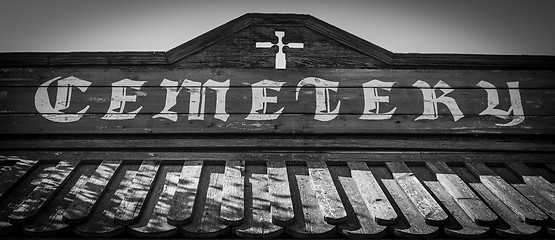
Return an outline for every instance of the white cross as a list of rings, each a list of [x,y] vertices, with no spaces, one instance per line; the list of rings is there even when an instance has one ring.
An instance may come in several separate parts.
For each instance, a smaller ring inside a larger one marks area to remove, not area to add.
[[[283,44],[282,39],[285,35],[285,31],[275,31],[275,36],[278,37],[278,43],[274,44],[270,42],[256,42],[256,48],[270,48],[274,46],[278,46],[278,52],[276,53],[275,60],[275,69],[286,69],[286,64],[285,55],[283,52],[283,47],[296,48],[304,48],[304,44],[302,43],[293,43]]]

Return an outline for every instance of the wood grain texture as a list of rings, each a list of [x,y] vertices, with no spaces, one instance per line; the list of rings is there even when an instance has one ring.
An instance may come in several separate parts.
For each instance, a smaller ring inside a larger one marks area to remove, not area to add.
[[[75,190],[77,191],[75,199],[72,202],[67,208],[63,216],[64,222],[74,225],[84,222],[94,207],[98,199],[101,197],[110,181],[111,181],[114,174],[119,168],[121,161],[103,161],[86,183],[82,185],[82,188]]]
[[[432,238],[438,235],[439,227],[428,225],[425,219],[418,210],[413,203],[410,202],[408,197],[403,189],[398,184],[396,180],[386,179],[382,179],[383,184],[391,195],[394,201],[397,205],[401,214],[404,216],[404,221],[392,226],[394,234],[400,237],[409,238]]]
[[[196,197],[199,186],[199,181],[203,166],[203,161],[185,161],[182,168],[178,185],[167,218],[168,223],[178,226],[187,223],[191,220]]]
[[[444,229],[445,234],[451,237],[458,238],[469,238],[473,239],[486,237],[489,234],[490,228],[477,225],[475,222],[475,219],[470,218],[465,212],[463,208],[455,200],[442,185],[440,182],[434,181],[423,181],[426,185],[438,199],[442,202],[446,209],[450,212],[451,216],[447,224]]]
[[[63,161],[58,164],[55,169],[52,169],[46,177],[42,178],[40,183],[29,195],[25,197],[21,203],[9,216],[10,223],[17,224],[22,224],[33,220],[47,205],[70,177],[74,169],[80,162],[78,159],[73,161]]]
[[[117,175],[112,187],[108,189],[104,198],[102,198],[97,211],[93,211],[88,221],[83,224],[76,226],[74,229],[75,234],[81,237],[94,237],[98,238],[100,237],[113,238],[125,232],[125,227],[115,222],[114,219],[117,211],[122,201],[126,196],[130,186],[137,175],[137,170],[129,170],[128,166],[123,166],[121,173]]]
[[[552,219],[555,219],[555,204],[553,204],[550,200],[550,199],[545,198],[544,195],[540,194],[533,186],[526,184],[512,184],[512,186],[516,189],[531,202],[541,210],[548,216]]]
[[[508,183],[506,181],[496,174],[483,163],[466,163],[465,165],[470,172],[480,179],[480,182],[486,186],[489,191],[502,201],[524,221],[531,224],[540,224],[544,223],[548,220],[548,216],[546,215],[532,203],[528,200]]]
[[[364,196],[357,186],[354,178],[343,177],[339,177],[339,180],[347,198],[349,203],[353,210],[354,214],[352,214],[346,224],[339,225],[340,233],[345,236],[351,238],[379,238],[387,234],[387,226],[379,225],[376,220],[377,219],[376,214],[378,213],[375,208],[371,210],[368,206]]]
[[[129,226],[129,232],[134,236],[142,238],[159,238],[170,237],[178,233],[178,227],[168,224],[167,217],[175,192],[176,192],[179,179],[179,173],[173,172],[167,172],[163,186],[159,188],[152,202],[152,198],[150,203],[155,203],[154,211],[152,213],[147,219],[146,223],[140,222],[135,225]]]
[[[220,217],[225,224],[233,226],[240,225],[244,219],[244,191],[245,186],[244,181],[245,161],[236,161],[232,160],[230,161],[226,161],[224,174],[225,178],[222,190],[222,203],[220,211]]]
[[[202,181],[208,182],[209,186],[205,193],[205,199],[195,211],[192,221],[190,223],[180,227],[180,233],[189,238],[213,238],[224,235],[230,231],[230,227],[228,225],[221,223],[219,216],[222,200],[222,188],[225,178],[224,174],[216,172],[215,166],[206,166],[208,174],[207,178],[202,178]],[[198,200],[196,204],[200,204]]]
[[[523,163],[507,163],[508,168],[520,176],[524,182],[529,185],[538,193],[542,196],[552,204],[555,205],[555,186],[550,182],[543,177],[539,175]]]
[[[8,192],[13,189],[13,187],[32,171],[38,162],[39,161],[22,159],[17,161],[13,166],[8,167],[4,173],[0,174],[0,199],[2,199],[4,195]]]
[[[445,191],[449,194],[462,210],[478,225],[487,226],[494,224],[498,219],[497,215],[490,210],[480,199],[454,171],[443,162],[426,162],[426,166],[433,172],[435,173],[437,180]]]
[[[316,194],[316,198],[324,214],[324,220],[331,224],[336,224],[344,222],[346,220],[347,214],[341,200],[325,162],[321,161],[308,161],[307,164],[310,178]]]
[[[277,225],[284,226],[291,224],[293,222],[295,215],[293,209],[293,203],[291,197],[291,191],[286,166],[286,162],[278,159],[266,162],[267,168],[267,174],[269,182],[269,189],[271,201],[271,207],[272,222]]]
[[[293,175],[295,182],[299,189],[293,189],[293,194],[296,194],[300,201],[300,204],[295,205],[295,221],[293,224],[286,227],[286,232],[296,238],[305,238],[309,237],[316,238],[324,238],[332,236],[336,230],[336,225],[330,225],[325,219],[323,210],[317,198],[317,194],[313,185],[313,182],[310,176],[302,174],[298,166],[292,167]]]
[[[484,184],[480,183],[470,183],[470,185],[488,204],[504,221],[508,226],[496,226],[495,229],[498,236],[505,237],[532,237],[538,235],[542,227],[530,225],[521,220],[521,218],[506,205],[503,200],[496,197]]]
[[[376,179],[368,167],[365,162],[347,162],[350,169],[352,178],[356,184],[358,190],[362,196],[363,202],[369,211],[375,222],[381,225],[390,225],[395,223],[398,217],[396,212],[378,183]]]
[[[247,215],[243,224],[233,229],[234,234],[243,238],[252,238],[256,239],[265,238],[274,238],[279,236],[284,232],[284,228],[273,223],[272,222],[271,204],[269,188],[269,182],[267,174],[253,174],[248,179],[251,192],[250,199],[246,201],[251,202],[250,206],[246,205],[246,212],[251,214]]]
[[[397,183],[405,193],[412,204],[414,204],[421,215],[429,225],[440,226],[447,222],[448,216],[441,207],[424,187],[419,180],[403,162],[387,162],[386,165],[392,173],[393,177]]]
[[[142,209],[145,200],[151,191],[151,186],[157,174],[160,164],[158,161],[144,161],[137,172],[136,176],[128,187],[125,198],[121,202],[115,215],[114,220],[118,223],[124,225],[129,225],[137,221]]]

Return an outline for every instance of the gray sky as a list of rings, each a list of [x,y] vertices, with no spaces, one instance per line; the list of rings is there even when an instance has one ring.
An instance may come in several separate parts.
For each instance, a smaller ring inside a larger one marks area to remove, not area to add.
[[[358,0],[204,0],[197,1],[149,0],[0,0],[0,52],[47,51],[166,51],[248,12],[275,13],[294,13],[309,14],[391,51],[401,53],[469,53],[535,55],[555,55],[555,0],[390,0],[386,1]]]

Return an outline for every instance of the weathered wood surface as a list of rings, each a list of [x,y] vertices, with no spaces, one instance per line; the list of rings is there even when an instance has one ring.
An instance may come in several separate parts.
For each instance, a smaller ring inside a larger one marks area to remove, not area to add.
[[[271,200],[271,208],[272,222],[277,225],[281,226],[285,226],[291,223],[294,219],[293,203],[291,197],[290,185],[286,166],[286,162],[282,159],[277,158],[267,162],[267,174],[269,182],[269,189]]]
[[[245,202],[244,195],[245,188],[244,177],[244,161],[226,161],[225,172],[224,171],[225,178],[222,190],[222,203],[220,213],[221,220],[228,225],[236,226],[242,223],[244,219],[244,206]]]
[[[202,161],[185,161],[183,164],[178,185],[167,218],[168,223],[175,225],[182,225],[189,222],[191,219],[199,185],[200,176],[202,171],[203,163]]]
[[[38,161],[21,159],[16,161],[18,162],[7,168],[4,173],[0,174],[0,199],[9,191],[13,189],[13,187],[25,177],[36,165]]]
[[[347,216],[346,212],[336,189],[328,168],[325,162],[321,161],[308,161],[307,164],[310,178],[312,182],[311,186],[312,186],[316,194],[316,198],[318,201],[320,208],[323,212],[325,221],[331,224],[336,224],[344,222]]]
[[[22,199],[22,201],[19,205],[9,216],[10,223],[18,224],[19,225],[33,220],[47,205],[61,188],[61,187],[69,178],[75,168],[81,162],[78,160],[74,160],[72,161],[62,161],[54,168],[49,170],[49,174],[40,180],[40,183],[29,195]]]
[[[505,226],[501,225],[495,227],[496,233],[502,237],[532,237],[538,234],[542,227],[530,225],[525,222],[514,212],[506,205],[504,200],[497,198],[484,184],[480,183],[470,183],[470,185],[488,204],[504,221]]]
[[[441,207],[424,187],[417,177],[412,172],[405,163],[399,162],[387,162],[386,165],[392,173],[393,177],[399,186],[405,193],[411,203],[412,202],[427,224],[439,226],[443,225],[449,217]]]
[[[548,220],[548,216],[546,215],[525,197],[521,194],[508,183],[498,175],[496,174],[483,163],[467,163],[465,164],[469,171],[473,173],[489,191],[502,201],[524,221],[531,224],[543,224]]]
[[[357,188],[361,195],[364,204],[376,223],[383,225],[390,225],[395,223],[398,217],[396,212],[378,183],[376,179],[368,167],[365,162],[347,162],[353,180],[356,184]]]
[[[75,198],[67,208],[63,216],[64,222],[74,225],[81,223],[86,220],[97,201],[102,195],[106,189],[106,187],[112,179],[115,173],[121,164],[121,161],[103,161],[98,167],[92,176],[77,190]]]
[[[443,187],[441,183],[436,181],[423,181],[431,191],[443,204],[450,213],[451,215],[446,227],[442,230],[449,236],[457,238],[479,238],[487,236],[489,234],[490,228],[488,227],[480,226],[475,223],[475,219],[470,218],[468,214],[463,209],[461,204],[456,202],[456,200],[448,193],[447,189]],[[493,214],[489,208],[487,210]]]
[[[438,181],[442,187],[453,199],[468,216],[477,224],[486,226],[491,225],[499,219],[479,198],[466,184],[460,177],[443,162],[426,162],[426,166],[433,172],[434,172]]]
[[[400,136],[376,135],[369,136],[365,135],[358,136],[348,135],[333,136],[319,135],[315,136],[305,135],[251,135],[247,136],[233,135],[218,135],[206,136],[200,135],[180,136],[165,134],[155,138],[150,135],[116,136],[109,137],[90,135],[73,135],[64,137],[58,136],[54,138],[48,135],[18,136],[7,136],[0,140],[0,150],[4,151],[13,150],[24,150],[28,149],[37,150],[67,150],[71,151],[76,149],[89,150],[103,149],[113,151],[134,148],[147,149],[153,151],[160,149],[198,150],[203,149],[231,149],[252,150],[256,149],[277,150],[291,150],[306,149],[322,151],[329,151],[345,149],[367,151],[373,150],[378,151],[386,149],[391,150],[414,151],[480,151],[515,152],[519,151],[534,152],[555,152],[555,141],[548,136],[469,136],[406,135]]]
[[[435,120],[414,121],[417,116],[403,115],[399,116],[395,115],[387,121],[367,121],[359,119],[360,115],[339,115],[333,120],[328,122],[314,121],[314,114],[283,114],[277,119],[273,121],[244,121],[248,114],[238,115],[230,115],[226,122],[216,119],[211,115],[206,115],[204,121],[187,121],[188,114],[182,114],[178,116],[178,122],[161,119],[153,119],[154,114],[138,114],[133,120],[111,121],[102,120],[103,114],[84,114],[79,121],[61,125],[50,121],[37,114],[5,114],[0,119],[0,134],[110,134],[136,134],[169,133],[173,134],[216,133],[295,134],[388,134],[528,134],[555,134],[555,127],[551,123],[555,120],[555,116],[527,116],[523,123],[509,128],[494,125],[508,122],[492,116],[467,116],[454,123],[452,117],[442,116]]]

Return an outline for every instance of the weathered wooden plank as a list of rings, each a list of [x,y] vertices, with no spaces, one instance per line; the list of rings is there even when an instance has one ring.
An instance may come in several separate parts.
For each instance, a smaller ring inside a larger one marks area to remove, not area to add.
[[[74,225],[81,223],[83,223],[90,214],[97,201],[103,194],[107,186],[112,179],[115,173],[119,168],[121,161],[103,161],[88,180],[81,188],[77,190],[76,196],[72,203],[67,208],[63,216],[64,222]]]
[[[214,172],[215,168],[212,166],[206,166],[207,171],[211,173],[207,176],[209,178],[203,178],[202,181],[207,181],[209,184],[206,194],[205,202],[200,203],[199,209],[194,212],[192,222],[180,227],[180,232],[187,237],[192,238],[214,238],[228,233],[230,229],[228,225],[221,223],[219,216],[222,200],[222,185],[224,184],[225,176],[221,173]],[[196,204],[199,204],[198,200]]]
[[[160,161],[152,161],[144,161],[140,167],[135,178],[130,186],[127,186],[128,189],[125,198],[122,200],[116,213],[114,219],[118,224],[127,225],[134,223],[138,218],[145,200],[151,191],[151,186],[157,174],[160,165]]]
[[[325,221],[332,224],[336,224],[344,222],[346,219],[347,215],[331,176],[328,168],[325,162],[321,161],[306,161],[309,173],[319,205],[323,212]]]
[[[421,183],[406,165],[404,162],[387,162],[386,165],[392,173],[393,177],[397,183],[406,194],[408,198],[415,206],[425,220],[427,224],[438,226],[446,223],[448,216]]]
[[[485,136],[479,138],[456,135],[446,136],[412,135],[394,136],[387,135],[377,136],[322,136],[260,135],[244,137],[240,136],[224,136],[218,135],[209,137],[193,136],[184,136],[166,135],[160,138],[154,138],[142,136],[121,136],[117,139],[94,136],[79,136],[73,135],[65,137],[58,136],[54,142],[49,136],[34,135],[32,139],[14,136],[10,138],[0,140],[0,149],[7,150],[29,149],[38,150],[71,150],[78,148],[83,150],[104,149],[116,150],[120,149],[139,148],[145,149],[170,148],[184,150],[191,150],[200,148],[213,149],[231,148],[244,150],[257,149],[278,149],[282,150],[297,149],[337,150],[339,149],[374,150],[393,149],[397,150],[460,151],[494,151],[515,152],[519,151],[552,152],[555,147],[555,142],[547,138],[536,136],[531,137]]]
[[[484,184],[480,183],[470,183],[470,185],[488,204],[504,221],[508,226],[497,226],[495,227],[497,235],[504,237],[532,237],[538,235],[542,227],[530,225],[521,220],[521,217],[516,214],[505,204],[507,202],[495,196]]]
[[[272,222],[271,203],[270,201],[269,182],[267,174],[253,174],[248,179],[252,193],[251,197],[252,205],[245,208],[250,209],[246,211],[251,213],[245,217],[247,218],[242,225],[234,228],[233,231],[239,237],[256,239],[265,238],[276,238],[284,232],[284,228],[276,225]]]
[[[292,162],[299,161],[303,161],[310,157],[318,159],[326,159],[327,162],[344,162],[346,158],[350,161],[368,161],[368,156],[369,152],[365,151],[340,152],[336,151],[324,151],[316,153],[304,152],[274,153],[268,152],[262,153],[248,152],[250,153],[225,151],[220,152],[208,151],[175,152],[155,150],[152,151],[131,151],[127,150],[113,151],[77,151],[73,150],[69,151],[3,151],[0,154],[30,158],[50,163],[66,160],[74,160],[76,155],[82,160],[101,162],[101,161],[108,160],[137,161],[137,159],[149,159],[159,161],[174,162],[193,161],[217,162],[223,159],[287,159]],[[424,162],[435,161],[438,159],[446,163],[475,162],[502,163],[509,161],[515,161],[531,163],[551,163],[555,157],[555,154],[543,153],[523,153],[487,152],[445,152],[423,151],[410,151],[398,150],[389,152],[377,151],[370,151],[372,155],[372,160],[376,162],[389,162],[393,161],[412,162]]]
[[[220,211],[220,217],[226,225],[236,226],[241,224],[244,218],[244,170],[244,161],[240,161],[228,160],[225,165],[225,179],[222,191],[222,203]]]
[[[113,67],[97,67],[91,66],[86,68],[64,67],[60,66],[43,71],[38,71],[34,68],[0,68],[0,86],[32,86],[37,87],[44,82],[57,77],[67,77],[72,76],[92,82],[96,86],[106,86],[111,87],[111,83],[127,78],[137,81],[146,81],[145,86],[159,86],[163,79],[168,79],[174,81],[189,79],[195,81],[204,82],[210,79],[219,82],[223,82],[230,78],[230,87],[243,86],[249,86],[256,82],[266,79],[283,82],[285,86],[296,86],[303,78],[312,76],[339,82],[341,87],[359,87],[373,79],[377,79],[386,82],[395,82],[394,87],[411,87],[418,80],[426,81],[433,87],[440,79],[453,88],[481,88],[476,85],[482,80],[490,83],[500,89],[508,87],[506,82],[518,81],[520,89],[531,88],[555,88],[555,83],[549,79],[555,79],[555,71],[551,70],[467,70],[415,69],[331,69],[313,68],[295,69],[295,71],[285,71],[268,68],[243,69],[239,68],[218,68],[182,69],[169,67],[143,66],[136,68],[130,73],[129,68]]]
[[[550,201],[550,200],[546,198],[533,187],[533,186],[526,184],[512,184],[512,186],[516,189],[531,202],[540,209],[547,215],[552,219],[555,219],[555,204]]]
[[[555,186],[543,177],[539,175],[523,163],[507,163],[508,168],[520,176],[524,182],[534,188],[534,190],[550,202],[555,205]]]
[[[203,161],[184,161],[178,185],[167,218],[168,223],[175,225],[182,225],[190,221],[192,215],[196,197],[199,186],[199,181],[203,165]]]
[[[433,226],[426,224],[426,220],[415,206],[409,199],[408,195],[406,193],[398,184],[396,180],[382,179],[384,185],[391,195],[394,201],[397,205],[401,213],[404,217],[404,221],[401,221],[392,226],[394,234],[400,237],[409,238],[432,238],[438,235],[439,227]]]
[[[444,188],[440,182],[434,181],[424,181],[425,184],[442,203],[451,214],[448,224],[444,227],[444,231],[448,236],[456,238],[481,238],[487,236],[489,233],[490,228],[486,227],[480,226],[475,223],[475,219],[470,218],[465,212],[463,208],[456,202],[452,195],[449,194],[446,188]]]
[[[436,174],[436,178],[441,185],[466,214],[478,225],[487,226],[494,224],[499,219],[479,198],[454,171],[443,162],[426,162],[426,166],[433,172]]]
[[[388,121],[379,121],[359,120],[360,115],[339,115],[331,121],[323,122],[314,119],[314,114],[282,114],[275,120],[269,121],[245,120],[248,114],[231,114],[225,123],[211,115],[206,115],[204,120],[189,121],[186,114],[180,114],[176,123],[165,119],[153,118],[154,114],[137,114],[133,120],[102,120],[103,114],[85,114],[78,121],[63,124],[52,122],[38,114],[5,114],[0,120],[0,125],[5,126],[0,129],[0,133],[7,134],[49,134],[120,133],[170,133],[174,134],[181,133],[276,133],[309,134],[315,133],[326,134],[376,134],[380,133],[395,134],[488,134],[555,134],[555,127],[551,123],[555,120],[555,116],[526,116],[523,123],[510,127],[496,126],[497,123],[503,124],[509,122],[493,116],[466,116],[455,123],[451,117],[441,116],[437,119],[424,121],[414,121],[419,115],[393,115]]]
[[[109,188],[105,195],[101,200],[97,209],[84,224],[79,225],[74,228],[76,235],[83,237],[104,237],[111,238],[119,235],[125,232],[125,227],[115,222],[114,219],[116,213],[122,201],[126,196],[133,181],[136,178],[137,172],[136,170],[130,170],[122,169],[121,174],[117,175],[112,188]]]
[[[398,216],[390,202],[388,200],[385,194],[379,185],[376,179],[368,167],[365,162],[347,162],[351,172],[351,175],[362,197],[364,203],[376,222],[381,225],[390,225],[395,223]]]
[[[340,233],[345,236],[351,238],[379,238],[384,236],[387,232],[387,227],[378,224],[376,220],[377,219],[376,214],[380,213],[374,209],[371,210],[368,206],[368,202],[364,197],[363,190],[359,190],[358,185],[355,180],[355,178],[339,177],[339,180],[345,192],[349,202],[353,209],[354,213],[353,219],[349,221],[345,224],[339,225]],[[397,217],[396,213],[394,217]]]
[[[284,113],[295,114],[309,114],[315,112],[317,101],[314,96],[325,89],[312,87],[283,86],[279,92],[269,93],[269,96],[274,96],[279,100],[275,103],[267,105],[266,112],[275,112],[282,108]],[[247,114],[251,113],[253,97],[253,91],[265,91],[265,88],[243,86],[226,88],[225,102],[225,108],[217,109],[218,99],[213,90],[208,90],[204,101],[204,114]],[[394,87],[389,91],[384,91],[378,94],[388,97],[388,102],[380,103],[378,112],[385,113],[393,110],[395,115],[422,115],[424,111],[424,102],[422,90],[415,88],[402,88]],[[105,114],[113,101],[120,101],[118,97],[112,96],[112,88],[89,86],[86,91],[72,90],[71,97],[68,101],[68,107],[64,112],[77,112],[88,106],[87,113],[92,114]],[[0,102],[0,112],[14,114],[37,113],[36,96],[39,91],[45,91],[56,88],[52,87],[0,87],[0,91],[6,96]],[[366,92],[370,91],[377,95],[375,88],[360,87],[339,87],[335,93],[328,95],[330,107],[334,109],[339,104],[339,114],[360,115],[364,114],[365,104],[371,97]],[[555,111],[551,108],[555,103],[555,89],[519,89],[519,95],[522,100],[519,105],[523,110],[521,114],[517,111],[511,113],[518,115],[543,116],[550,116],[555,115]],[[126,102],[125,109],[134,110],[141,107],[140,113],[147,114],[158,114],[164,109],[168,95],[166,88],[158,86],[144,86],[137,90],[127,89],[127,95],[136,95],[135,101]],[[447,95],[454,99],[456,105],[465,116],[477,116],[485,110],[492,104],[485,89],[464,89],[439,89],[435,91],[453,91]],[[198,88],[189,89],[184,87],[179,92],[175,105],[171,108],[173,112],[181,113],[198,112],[198,109],[191,109],[190,101],[194,101],[193,94],[198,94]],[[507,104],[513,101],[505,89],[498,90],[487,89],[500,92],[498,103]],[[436,113],[443,116],[461,115],[440,107]],[[222,89],[221,86],[213,89]]]
[[[480,180],[488,189],[493,194],[502,201],[524,221],[533,224],[542,224],[548,220],[548,216],[535,206],[501,177],[497,175],[483,163],[466,163],[465,165],[470,172],[480,179]]]
[[[269,189],[271,201],[271,205],[270,207],[273,223],[280,226],[285,226],[293,222],[294,218],[293,203],[291,197],[291,193],[286,166],[286,162],[282,160],[277,159],[266,162],[267,168],[267,172],[269,183]]]
[[[8,168],[5,173],[0,174],[0,199],[2,199],[4,195],[9,191],[29,173],[35,168],[38,162],[39,161],[33,160],[20,159],[13,165]]]
[[[146,224],[140,223],[128,227],[130,233],[136,237],[147,238],[157,238],[170,237],[178,233],[178,227],[171,225],[167,222],[167,215],[171,206],[172,201],[176,192],[179,179],[179,173],[171,172],[167,172],[164,184],[156,193],[155,202],[156,204],[153,212],[149,217]]]
[[[21,224],[31,221],[41,211],[61,188],[69,178],[75,168],[80,162],[78,159],[73,161],[63,161],[58,164],[47,177],[41,179],[41,182],[21,203],[9,216],[10,223]]]
[[[296,204],[295,206],[300,213],[295,215],[295,221],[293,224],[286,227],[286,232],[296,238],[320,238],[320,239],[328,237],[334,234],[336,228],[334,225],[330,225],[325,219],[323,210],[317,198],[317,194],[311,177],[299,173],[298,166],[291,169],[295,172],[294,176],[296,181],[295,182],[299,189],[292,190],[297,194],[300,199],[300,204]]]
[[[77,181],[68,180],[67,184],[70,188],[69,192],[64,192],[63,190],[52,199],[50,206],[39,213],[36,220],[30,224],[23,226],[23,233],[30,236],[39,237],[55,237],[65,233],[70,233],[71,227],[63,221],[64,212],[74,199],[79,191],[88,180],[92,173],[91,169],[83,173],[78,173],[84,171],[80,169],[76,169],[77,174],[82,174]]]

